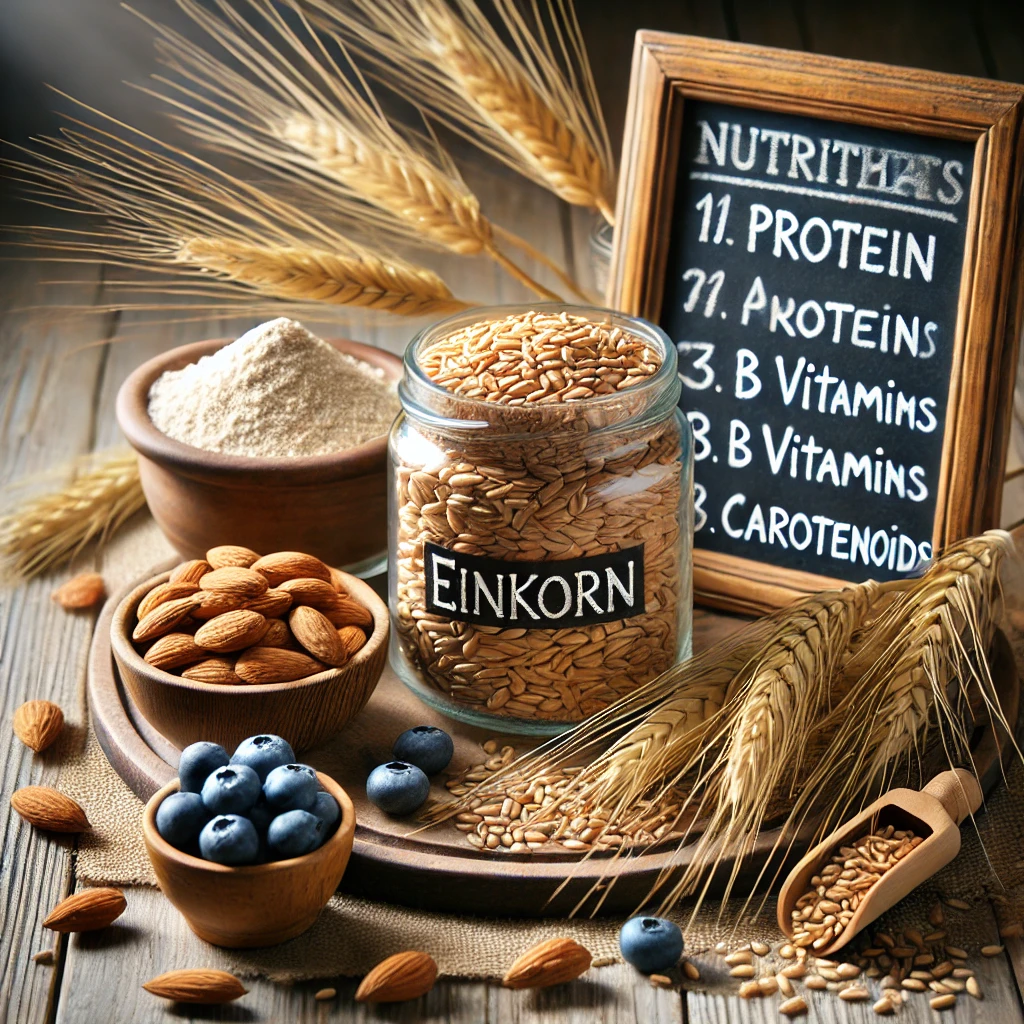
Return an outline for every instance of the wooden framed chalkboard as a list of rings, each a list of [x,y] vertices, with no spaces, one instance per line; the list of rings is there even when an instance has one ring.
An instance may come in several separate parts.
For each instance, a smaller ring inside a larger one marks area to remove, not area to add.
[[[943,545],[996,524],[1006,451],[1016,349],[1021,323],[1019,202],[1022,178],[1022,86],[643,30],[635,45],[608,304],[659,323],[679,348],[683,407],[694,430],[696,521],[694,583],[696,599],[733,610],[764,611],[837,581],[898,578]]]

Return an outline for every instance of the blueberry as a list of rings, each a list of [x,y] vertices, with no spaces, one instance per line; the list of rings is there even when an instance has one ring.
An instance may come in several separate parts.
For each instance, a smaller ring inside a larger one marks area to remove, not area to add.
[[[409,763],[400,761],[392,761],[376,767],[368,777],[366,785],[367,798],[386,813],[393,816],[400,816],[410,814],[421,806],[428,796],[430,784],[428,778],[421,769]]]
[[[271,855],[279,859],[301,856],[312,851],[320,845],[325,829],[323,822],[314,815],[304,810],[292,810],[276,816],[270,824],[267,834],[267,846]]]
[[[683,936],[678,926],[671,921],[651,916],[640,916],[628,919],[621,929],[619,937],[620,950],[624,959],[642,973],[648,974],[667,971],[676,966],[683,952]]]
[[[256,805],[248,812],[247,816],[252,823],[261,837],[264,837],[268,828],[270,823],[278,812],[270,808],[265,799],[261,796]]]
[[[156,828],[160,836],[176,848],[183,849],[195,842],[210,816],[199,794],[192,792],[179,792],[170,794],[162,801],[157,809],[155,817]]]
[[[397,760],[413,764],[428,775],[436,774],[448,766],[454,753],[454,745],[450,736],[438,727],[422,725],[408,730],[400,735],[393,746],[392,753]]]
[[[263,792],[269,807],[277,813],[294,810],[311,810],[315,802],[319,784],[315,771],[309,766],[298,764],[288,764],[274,769],[268,774],[263,787]]]
[[[183,750],[180,756],[178,769],[180,782],[180,791],[184,793],[200,793],[205,781],[211,773],[229,763],[229,758],[225,749],[218,744],[202,741],[191,744]]]
[[[202,801],[212,814],[228,815],[247,815],[256,804],[261,792],[259,778],[253,769],[243,764],[229,764],[213,772],[204,783],[202,789]]]
[[[281,737],[270,734],[260,734],[244,740],[235,751],[230,760],[231,764],[243,764],[252,768],[257,774],[261,784],[265,781],[268,775],[274,768],[294,762],[296,758],[292,747]]]
[[[330,832],[340,817],[340,809],[334,797],[325,792],[318,792],[311,812],[324,823],[324,837]]]
[[[237,866],[247,865],[255,863],[259,854],[259,840],[254,826],[247,818],[233,814],[215,816],[202,830],[199,837],[199,843],[201,854],[205,859],[226,865]]]

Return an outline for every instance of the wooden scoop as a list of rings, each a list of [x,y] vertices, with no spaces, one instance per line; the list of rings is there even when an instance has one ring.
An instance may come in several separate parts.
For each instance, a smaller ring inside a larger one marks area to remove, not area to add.
[[[925,840],[887,871],[867,890],[847,927],[828,944],[810,951],[819,956],[827,956],[845,945],[861,930],[953,859],[959,851],[961,843],[959,824],[982,805],[983,793],[975,776],[963,768],[940,773],[920,791],[903,788],[891,790],[808,852],[790,873],[782,887],[777,904],[777,923],[786,936],[793,938],[792,913],[798,900],[811,888],[811,878],[819,874],[839,847],[851,845],[868,833],[891,824],[898,830],[910,830]]]

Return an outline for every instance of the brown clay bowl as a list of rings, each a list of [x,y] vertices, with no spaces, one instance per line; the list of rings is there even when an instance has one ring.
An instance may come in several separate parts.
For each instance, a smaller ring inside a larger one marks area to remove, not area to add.
[[[293,682],[251,685],[212,684],[189,680],[149,665],[130,642],[138,605],[146,593],[170,576],[165,572],[136,587],[117,605],[111,625],[111,646],[125,689],[138,711],[159,732],[180,749],[201,739],[219,743],[230,752],[246,737],[268,731],[284,737],[296,751],[307,749],[336,733],[364,707],[380,679],[388,654],[389,622],[387,606],[365,582],[346,574],[345,585],[352,597],[372,613],[375,626],[366,643],[347,664]]]
[[[346,792],[332,778],[317,772],[322,787],[337,800],[342,815],[335,833],[318,849],[301,857],[252,866],[234,867],[213,863],[174,848],[159,835],[155,822],[156,811],[163,799],[179,789],[179,780],[175,779],[150,797],[143,814],[143,836],[160,889],[185,918],[193,932],[210,943],[228,948],[247,948],[272,945],[289,940],[309,929],[340,883],[351,855],[355,826],[354,807]]]
[[[115,408],[119,426],[138,455],[142,487],[151,513],[170,543],[186,558],[202,557],[208,548],[227,543],[243,545],[260,552],[294,550],[312,553],[328,564],[364,572],[373,566],[381,568],[387,549],[386,435],[334,454],[308,457],[256,458],[207,452],[172,439],[154,427],[147,410],[150,386],[164,371],[180,369],[228,344],[231,339],[216,339],[175,348],[142,364],[121,384]],[[335,348],[381,368],[389,380],[399,380],[403,371],[399,357],[349,340],[328,339]]]

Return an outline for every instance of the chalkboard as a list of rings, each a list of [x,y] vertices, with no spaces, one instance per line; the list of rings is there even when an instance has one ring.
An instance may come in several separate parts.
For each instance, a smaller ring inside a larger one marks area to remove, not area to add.
[[[679,349],[683,407],[695,435],[694,599],[733,610],[762,612],[838,582],[901,577],[949,543],[998,524],[1022,309],[1020,215],[1024,126],[1024,89],[1019,85],[642,30],[634,48],[607,304],[660,324]]]
[[[683,407],[694,431],[697,541],[701,548],[850,580],[897,578],[931,557],[972,174],[973,147],[968,143],[694,100],[685,106],[661,324],[679,348]]]

